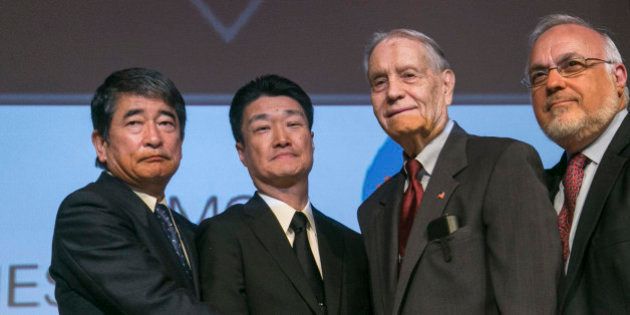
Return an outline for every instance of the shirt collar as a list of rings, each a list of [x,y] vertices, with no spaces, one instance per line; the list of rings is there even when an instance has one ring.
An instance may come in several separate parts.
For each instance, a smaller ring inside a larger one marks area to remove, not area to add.
[[[150,210],[152,212],[154,212],[156,207],[158,203],[168,207],[168,206],[164,197],[162,199],[158,201],[158,199],[148,194],[134,190],[133,191],[147,206]]]
[[[152,212],[154,212],[156,207],[158,203],[168,207],[168,206],[164,197],[158,202],[157,198],[145,193],[132,189],[132,190],[143,202],[150,210]],[[110,171],[106,171],[110,176],[115,177]]]
[[[585,148],[582,152],[590,161],[598,165],[599,165],[604,154],[609,145],[621,124],[627,115],[629,110],[624,109],[617,113],[612,120],[609,125],[599,137],[595,141]]]
[[[452,120],[449,120],[446,125],[443,131],[439,135],[426,145],[423,149],[415,158],[417,160],[421,163],[422,167],[422,171],[426,173],[430,176],[433,172],[435,166],[437,162],[438,157],[446,141],[452,130],[454,123]]]
[[[285,233],[289,230],[289,227],[294,215],[296,212],[296,210],[284,202],[280,200],[264,194],[260,192],[258,192],[259,195],[272,211],[276,217],[282,228]],[[305,214],[308,220],[310,225],[314,231],[316,230],[311,206],[310,201],[307,201],[307,204],[301,212]]]

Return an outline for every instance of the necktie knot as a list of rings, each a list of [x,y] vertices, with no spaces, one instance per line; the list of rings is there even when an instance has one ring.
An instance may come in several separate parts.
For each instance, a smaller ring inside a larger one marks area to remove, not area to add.
[[[299,211],[297,211],[294,215],[290,224],[290,228],[295,232],[293,233],[299,233],[305,230],[308,222],[308,220],[305,214]]]
[[[416,179],[419,172],[422,167],[419,161],[415,159],[409,159],[405,164],[405,170],[407,171],[408,177],[408,178],[412,179]]]
[[[584,154],[578,153],[570,158],[565,174],[563,178],[563,184],[572,182],[576,180],[576,176],[583,172],[588,159]]]
[[[170,221],[170,216],[168,212],[169,211],[167,207],[165,205],[161,204],[157,204],[155,210],[155,214],[162,220],[163,220],[169,224],[173,224]]]

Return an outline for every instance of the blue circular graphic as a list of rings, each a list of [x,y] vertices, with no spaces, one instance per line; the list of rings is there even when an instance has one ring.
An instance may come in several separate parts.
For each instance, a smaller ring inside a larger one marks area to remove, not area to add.
[[[385,142],[378,151],[372,163],[366,173],[362,191],[362,200],[365,200],[371,194],[384,182],[389,178],[401,170],[403,162],[402,148],[390,138],[388,137]]]

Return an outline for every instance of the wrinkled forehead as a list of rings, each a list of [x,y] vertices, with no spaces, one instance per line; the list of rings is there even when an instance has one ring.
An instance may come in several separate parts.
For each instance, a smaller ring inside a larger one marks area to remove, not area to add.
[[[552,27],[543,33],[535,42],[530,53],[529,62],[531,66],[542,65],[546,66],[553,65],[561,59],[574,56],[588,58],[597,58],[606,59],[605,42],[602,36],[594,30],[579,25],[571,24],[565,24]]]

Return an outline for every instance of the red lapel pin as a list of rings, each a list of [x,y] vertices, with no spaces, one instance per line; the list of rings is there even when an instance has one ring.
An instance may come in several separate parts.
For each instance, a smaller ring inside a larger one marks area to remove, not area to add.
[[[445,192],[442,192],[438,194],[437,197],[439,199],[443,200],[445,197]]]

